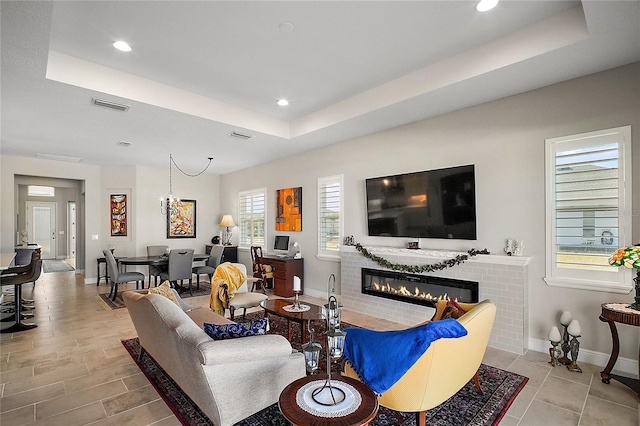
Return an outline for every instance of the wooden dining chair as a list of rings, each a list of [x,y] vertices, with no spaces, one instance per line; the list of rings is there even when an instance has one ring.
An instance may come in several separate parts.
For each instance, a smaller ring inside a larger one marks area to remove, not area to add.
[[[262,247],[258,246],[251,246],[251,251],[253,266],[253,274],[254,278],[258,278],[252,283],[252,287],[251,291],[253,292],[255,288],[259,285],[262,287],[262,292],[266,294],[266,289],[267,281],[273,281],[273,270],[272,266],[265,263],[263,256]]]

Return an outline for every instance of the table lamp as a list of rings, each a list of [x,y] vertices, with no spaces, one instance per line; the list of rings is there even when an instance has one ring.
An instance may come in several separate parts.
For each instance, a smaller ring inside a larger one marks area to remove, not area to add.
[[[628,268],[636,269],[636,276],[633,280],[635,284],[635,302],[627,307],[629,308],[640,311],[640,242],[639,244],[618,249],[609,259],[609,264],[613,266],[624,266]]]
[[[226,245],[231,245],[231,239],[232,233],[230,229],[232,227],[236,226],[231,215],[229,214],[225,214],[222,219],[219,225],[222,227],[226,227],[226,231],[224,240],[223,244]]]

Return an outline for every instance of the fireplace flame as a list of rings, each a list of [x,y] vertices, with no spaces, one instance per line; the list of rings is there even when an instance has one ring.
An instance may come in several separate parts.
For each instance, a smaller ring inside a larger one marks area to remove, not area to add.
[[[374,282],[372,286],[375,291],[394,294],[403,296],[429,300],[430,301],[449,300],[449,297],[447,293],[441,295],[435,296],[429,293],[420,292],[419,288],[415,286],[415,289],[413,293],[406,288],[406,286],[400,286],[398,289],[391,287],[389,283],[381,284]]]

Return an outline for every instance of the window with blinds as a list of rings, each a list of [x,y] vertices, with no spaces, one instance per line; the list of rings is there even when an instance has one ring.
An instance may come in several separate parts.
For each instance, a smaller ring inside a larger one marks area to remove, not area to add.
[[[265,207],[266,203],[266,188],[252,190],[239,192],[239,226],[240,230],[239,245],[243,247],[258,246],[264,246],[266,238],[266,211]]]
[[[318,255],[336,256],[340,243],[342,230],[343,210],[342,192],[343,193],[342,175],[329,177],[319,178],[318,182]]]
[[[624,273],[609,265],[608,259],[619,247],[629,244],[631,225],[629,210],[631,205],[630,172],[630,128],[626,127],[554,139],[546,140],[547,158],[547,276],[545,280],[553,285],[587,288],[597,287],[609,290],[613,287],[630,288],[630,283],[625,283]]]

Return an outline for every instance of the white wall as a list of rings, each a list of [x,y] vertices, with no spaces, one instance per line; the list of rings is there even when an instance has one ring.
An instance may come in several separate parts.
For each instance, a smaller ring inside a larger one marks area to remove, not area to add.
[[[530,287],[531,313],[529,335],[534,339],[545,340],[551,326],[559,323],[559,314],[569,309],[582,326],[581,349],[607,354],[612,350],[609,328],[598,320],[601,303],[633,300],[632,296],[563,288],[551,288],[543,281],[545,252],[544,139],[627,125],[632,125],[633,149],[633,168],[640,171],[640,63],[631,65],[577,79],[341,143],[221,177],[221,210],[237,214],[237,191],[267,186],[269,246],[275,233],[274,202],[276,188],[303,186],[303,229],[301,233],[290,233],[293,239],[301,242],[305,263],[305,292],[324,294],[329,274],[340,272],[335,263],[315,259],[317,241],[316,178],[344,173],[345,197],[345,235],[354,235],[356,240],[366,245],[404,246],[409,239],[366,237],[364,179],[368,177],[439,168],[472,163],[476,165],[478,241],[422,240],[422,248],[451,249],[487,248],[494,254],[501,254],[507,237],[525,241],[525,255],[534,257]],[[621,356],[637,360],[638,337],[637,328],[620,326]],[[634,176],[634,212],[640,205],[640,177]],[[640,238],[640,219],[634,216],[633,242]]]
[[[0,189],[0,251],[5,252],[12,252],[14,247],[16,204],[17,198],[15,180],[15,175],[34,176],[84,181],[84,192],[78,196],[84,197],[86,209],[84,216],[85,236],[85,258],[77,254],[82,265],[82,259],[87,259],[85,265],[88,265],[88,273],[95,275],[94,259],[101,253],[103,242],[99,240],[95,241],[90,238],[92,234],[101,236],[101,216],[106,214],[105,209],[100,209],[101,181],[100,166],[77,163],[71,163],[20,157],[6,156],[0,156]],[[78,232],[79,237],[84,234]]]
[[[219,175],[203,174],[195,178],[186,177],[178,172],[173,174],[173,192],[182,198],[196,200],[196,238],[166,239],[166,216],[160,213],[159,200],[161,195],[167,195],[169,189],[168,170],[136,166],[103,166],[71,163],[10,156],[1,156],[0,236],[1,252],[13,252],[15,239],[16,195],[14,180],[15,175],[50,177],[85,181],[84,194],[86,207],[84,237],[86,261],[85,265],[86,283],[96,283],[96,266],[95,259],[102,256],[102,250],[112,245],[116,248],[116,254],[124,256],[146,255],[146,245],[165,244],[173,248],[193,248],[198,253],[204,253],[206,243],[219,233],[219,222],[221,217],[219,209]],[[109,195],[126,192],[129,196],[129,228],[127,237],[110,237]],[[143,273],[148,272],[146,268],[138,268]],[[97,235],[99,240],[92,240],[92,235]]]

